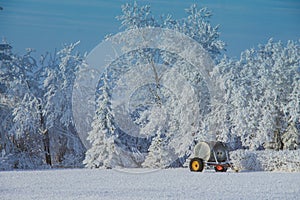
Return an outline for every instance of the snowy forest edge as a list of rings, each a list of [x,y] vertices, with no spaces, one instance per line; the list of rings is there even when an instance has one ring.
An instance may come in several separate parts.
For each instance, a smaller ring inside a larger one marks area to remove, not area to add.
[[[214,65],[210,73],[216,87],[222,91],[222,98],[212,104],[206,99],[211,99],[207,84],[199,72],[188,63],[173,54],[157,49],[143,49],[127,54],[107,68],[100,79],[97,91],[96,110],[88,137],[92,147],[87,149],[79,137],[74,123],[72,109],[72,93],[76,78],[87,67],[86,56],[73,52],[79,42],[66,46],[58,52],[44,54],[38,61],[34,56],[31,48],[23,55],[15,55],[10,44],[4,43],[0,46],[1,67],[0,72],[0,93],[1,97],[0,108],[1,125],[0,130],[0,170],[49,168],[54,167],[81,167],[100,168],[133,167],[158,168],[181,167],[192,153],[193,148],[197,141],[217,140],[226,143],[231,150],[231,158],[234,164],[243,169],[275,171],[300,171],[299,135],[300,91],[300,50],[299,41],[277,42],[271,39],[265,44],[242,52],[239,59],[228,58],[225,54],[225,43],[219,39],[219,26],[212,26],[210,22],[211,12],[206,8],[199,8],[193,4],[186,12],[187,18],[176,20],[169,16],[155,18],[151,13],[150,6],[140,6],[135,3],[122,5],[122,15],[118,16],[124,30],[130,30],[148,27],[166,28],[185,34],[201,45],[212,58]],[[132,65],[132,59],[136,66],[146,65],[153,66],[149,72],[155,75],[152,81],[154,84],[147,85],[150,93],[141,85],[137,86],[140,90],[132,95],[133,118],[135,123],[142,127],[141,131],[148,136],[142,139],[135,138],[119,130],[115,120],[114,108],[112,104],[113,90],[120,83],[116,80],[123,75],[121,70],[131,70],[122,66]],[[171,92],[161,85],[157,75],[162,71],[157,67],[163,64],[173,67],[180,64],[179,72],[192,88],[201,111],[195,123],[186,123],[190,116],[181,113],[183,105],[177,102],[178,95]],[[153,102],[147,107],[139,107],[134,99],[141,99]],[[169,123],[158,123],[162,119]],[[151,63],[161,64],[155,66]],[[207,105],[199,105],[203,102]]]

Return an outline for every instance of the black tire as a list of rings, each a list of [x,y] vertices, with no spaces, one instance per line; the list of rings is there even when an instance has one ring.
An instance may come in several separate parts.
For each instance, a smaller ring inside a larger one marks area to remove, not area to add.
[[[216,165],[218,166],[215,166],[215,171],[218,172],[226,172],[228,168],[220,165]]]
[[[196,157],[196,158],[191,159],[189,166],[190,170],[190,171],[195,172],[202,172],[204,168],[204,163],[203,159],[199,158]]]

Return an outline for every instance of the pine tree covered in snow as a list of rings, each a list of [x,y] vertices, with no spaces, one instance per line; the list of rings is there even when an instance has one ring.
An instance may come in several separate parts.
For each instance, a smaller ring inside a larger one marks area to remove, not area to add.
[[[282,149],[289,150],[296,150],[300,144],[300,134],[296,127],[295,123],[293,122],[291,123],[290,123],[283,134],[282,133],[281,140],[283,141],[281,141],[283,145]]]
[[[149,148],[149,153],[146,158],[142,165],[143,167],[148,168],[164,168],[169,167],[173,160],[171,159],[175,157],[172,157],[172,153],[173,151],[169,145],[168,139],[165,134],[162,134],[162,133],[158,131],[157,134],[152,141],[152,142]]]
[[[111,168],[115,167],[119,165],[117,149],[115,143],[115,129],[113,113],[112,113],[110,100],[111,96],[108,85],[107,81],[107,74],[101,79],[102,85],[99,90],[99,96],[97,100],[97,107],[94,118],[92,124],[92,130],[88,134],[88,140],[91,142],[92,146],[91,148],[87,150],[85,159],[83,162],[86,167],[93,168]]]

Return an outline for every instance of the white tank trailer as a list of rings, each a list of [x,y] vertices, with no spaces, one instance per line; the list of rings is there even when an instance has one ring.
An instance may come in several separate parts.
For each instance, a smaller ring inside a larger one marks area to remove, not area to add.
[[[210,166],[214,167],[215,171],[218,172],[226,172],[228,168],[232,168],[233,170],[233,167],[229,160],[229,155],[227,146],[224,143],[220,142],[198,142],[195,146],[194,150],[194,154],[191,159],[189,165],[190,171],[195,172],[202,172],[206,166]]]

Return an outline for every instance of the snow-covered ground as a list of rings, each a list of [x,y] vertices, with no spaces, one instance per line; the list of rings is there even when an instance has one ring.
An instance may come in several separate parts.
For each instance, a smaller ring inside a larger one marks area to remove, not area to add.
[[[144,170],[130,170],[124,171],[108,170],[69,169],[65,170],[24,171],[18,171],[0,172],[0,200],[15,199],[52,199],[110,199],[181,199],[300,199],[300,173],[243,172],[237,173],[232,172],[222,173],[217,173],[208,170],[203,173],[193,173],[186,169],[171,169],[148,172]]]

